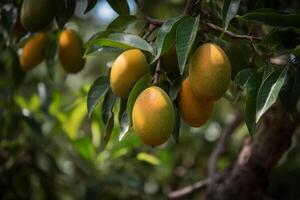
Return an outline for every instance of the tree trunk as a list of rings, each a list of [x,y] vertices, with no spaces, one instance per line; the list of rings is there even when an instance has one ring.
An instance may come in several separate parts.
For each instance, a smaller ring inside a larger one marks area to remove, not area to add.
[[[251,139],[250,138],[246,139],[238,157],[234,164],[225,170],[220,176],[216,176],[212,180],[206,194],[206,200],[246,200],[261,199],[262,190],[267,186],[268,178],[272,168],[280,159],[284,153],[290,146],[292,135],[296,128],[291,121],[288,114],[279,103],[273,106],[266,112],[258,126],[255,136]]]

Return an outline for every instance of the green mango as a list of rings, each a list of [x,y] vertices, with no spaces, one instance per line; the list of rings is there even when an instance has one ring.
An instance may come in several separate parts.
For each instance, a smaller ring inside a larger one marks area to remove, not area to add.
[[[36,32],[46,27],[46,26],[50,24],[54,17],[55,13],[55,4],[53,0],[23,0],[23,2],[21,10],[21,22],[24,27],[25,28],[29,31],[34,32]]]

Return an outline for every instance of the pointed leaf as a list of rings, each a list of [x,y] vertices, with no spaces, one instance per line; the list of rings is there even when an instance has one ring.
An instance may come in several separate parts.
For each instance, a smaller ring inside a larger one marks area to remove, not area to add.
[[[72,17],[75,10],[76,5],[76,1],[72,0],[63,0],[65,1],[60,0],[56,0],[55,2],[57,10],[55,19],[56,19],[57,24],[60,29],[63,29],[64,26],[67,21]]]
[[[127,103],[127,108],[128,116],[130,124],[132,124],[132,112],[134,104],[138,96],[142,91],[148,87],[148,84],[150,79],[150,75],[148,74],[146,74],[136,83],[129,95]]]
[[[153,62],[157,60],[160,56],[167,52],[173,45],[175,40],[176,34],[176,30],[178,25],[184,17],[185,16],[180,16],[166,20],[162,26],[159,30],[157,36],[156,44],[157,48],[157,54]]]
[[[130,127],[128,113],[129,112],[125,111],[122,116],[120,123],[120,130],[119,141],[121,141],[125,136],[128,132]]]
[[[234,83],[236,87],[241,87],[239,88],[244,89],[247,84],[247,82],[250,78],[255,72],[256,71],[252,68],[248,68],[244,69],[237,73],[237,75],[235,77]]]
[[[109,82],[107,77],[106,76],[102,76],[95,80],[90,89],[88,93],[87,102],[88,116],[91,117],[92,113],[96,106],[99,102],[103,95],[105,94],[109,87]]]
[[[87,6],[84,12],[84,14],[88,13],[91,9],[93,9],[97,3],[97,0],[87,0],[88,2]]]
[[[120,15],[129,15],[130,13],[129,6],[127,0],[107,0],[107,1],[110,5],[114,11]]]
[[[127,16],[119,16],[112,21],[108,26],[107,29],[110,30],[116,31],[120,31],[120,32],[125,30],[127,27],[127,26],[136,21],[137,21],[137,18],[135,16],[129,15],[125,15]]]
[[[132,34],[120,33],[114,33],[110,35],[109,34],[108,38],[102,38],[98,39],[93,43],[96,45],[103,46],[107,46],[120,48],[125,49],[130,49],[135,48],[147,51],[153,54],[154,54],[152,46],[146,41],[140,37]]]
[[[181,75],[179,78],[178,78],[172,83],[169,93],[170,98],[172,101],[173,102],[175,101],[180,90],[181,86],[181,85],[183,78]]]
[[[263,73],[254,73],[249,79],[247,82],[246,89],[247,93],[245,105],[245,113],[244,111],[245,118],[245,122],[247,127],[250,134],[253,134],[255,131],[256,126],[255,119],[255,114],[256,114],[255,110],[256,106],[256,102],[258,91],[263,79]]]
[[[111,89],[111,87],[106,94],[104,98],[104,99],[102,107],[102,119],[105,124],[107,124],[109,120],[113,114],[112,110],[115,102],[116,101],[116,97],[113,93]]]
[[[103,150],[106,146],[109,141],[110,138],[114,127],[114,113],[112,113],[105,126],[105,128],[104,132],[102,136],[101,145],[101,149]]]
[[[178,25],[176,33],[176,50],[178,58],[178,63],[181,75],[183,73],[187,59],[191,50],[193,44],[196,38],[198,28],[199,26],[200,18],[199,16],[195,18],[194,17],[190,17],[184,20]]]
[[[295,14],[289,13],[283,13],[276,10],[268,9],[259,9],[248,13],[240,17],[240,18],[244,20],[257,22],[263,24],[279,27],[293,27],[300,28],[300,15],[299,13]]]
[[[226,30],[230,22],[235,16],[237,13],[239,8],[240,0],[225,0],[222,12],[223,22],[223,28]]]
[[[278,70],[271,73],[263,82],[258,92],[256,110],[256,122],[258,122],[261,117],[276,101],[278,97],[280,91],[285,81],[287,73],[287,67],[282,70]]]

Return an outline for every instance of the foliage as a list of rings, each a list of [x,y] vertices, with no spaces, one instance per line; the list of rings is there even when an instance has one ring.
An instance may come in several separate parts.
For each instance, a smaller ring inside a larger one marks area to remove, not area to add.
[[[227,155],[221,158],[218,164],[218,168],[225,168],[235,157],[243,138],[255,134],[256,127],[264,113],[275,103],[280,101],[290,113],[291,119],[299,116],[300,78],[299,28],[300,16],[296,11],[300,5],[296,0],[283,5],[278,1],[239,1],[235,0],[213,1],[198,1],[184,14],[185,1],[149,1],[105,0],[101,1],[89,0],[84,4],[74,0],[62,1],[56,0],[55,20],[45,30],[49,38],[45,54],[45,62],[28,72],[22,71],[19,62],[20,50],[33,34],[20,27],[19,16],[22,0],[5,0],[0,3],[0,173],[0,199],[98,199],[102,197],[112,198],[148,198],[163,199],[166,192],[192,182],[205,175],[209,155],[220,132],[236,109],[244,109],[245,123],[234,136]],[[177,107],[177,96],[182,82],[187,75],[190,58],[197,47],[206,42],[214,42],[223,48],[232,64],[233,80],[224,98],[216,102],[214,113],[209,122],[199,129],[191,128],[180,119]],[[132,108],[139,94],[148,86],[154,84],[161,86],[170,97],[175,108],[176,117],[172,140],[161,147],[155,149],[141,145],[132,128]],[[136,83],[127,99],[121,99],[113,94],[109,84],[110,64],[121,51],[134,48],[139,49],[146,55],[151,73],[144,76]],[[82,72],[76,75],[69,75],[61,69],[57,56],[59,33],[66,27],[75,27],[86,40],[84,57],[90,61]],[[279,169],[291,172],[292,176],[285,176],[284,171],[276,170],[273,181],[284,182],[289,177],[300,177],[299,173],[295,170],[300,165],[296,152],[299,147],[297,134],[289,159],[282,161]],[[175,46],[176,50],[180,73],[168,73],[160,70],[160,58]],[[99,5],[105,2],[119,15],[105,26],[99,25],[93,14]],[[273,183],[268,190],[269,195],[283,199],[299,198],[296,188],[285,195],[278,194]],[[152,19],[149,14],[164,20]],[[132,5],[136,5],[137,13],[132,9]],[[76,7],[81,8],[82,12],[76,11]],[[100,58],[96,62],[91,60],[96,58]]]

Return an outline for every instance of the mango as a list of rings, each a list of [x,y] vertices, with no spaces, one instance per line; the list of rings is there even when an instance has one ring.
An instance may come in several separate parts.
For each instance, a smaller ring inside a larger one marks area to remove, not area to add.
[[[59,41],[59,48],[58,52],[59,56],[59,59],[64,70],[68,73],[73,73],[71,74],[77,73],[82,70],[85,64],[85,59],[83,58],[84,52],[83,43],[81,39],[77,33],[73,30],[69,29],[70,30],[65,30],[60,34]]]
[[[160,88],[155,86],[151,86],[144,90],[138,97],[134,105],[132,115],[133,127],[135,132],[143,143],[147,145],[153,146],[157,146],[165,143],[170,136],[173,130],[175,121],[175,114],[173,105],[170,99],[166,93]]]
[[[185,79],[182,83],[182,85],[179,93],[178,102],[178,106],[180,114],[183,120],[190,126],[194,127],[198,127],[202,126],[205,122],[207,122],[212,113],[213,109],[213,102],[208,102],[199,100],[194,94],[191,87],[190,83],[188,79]]]
[[[23,3],[21,9],[21,22],[25,29],[32,32],[40,31],[41,30],[51,23],[54,17],[55,13],[55,5],[54,0],[23,0]]]
[[[189,64],[189,79],[193,92],[198,99],[208,101],[213,101],[217,100],[223,96],[227,89],[229,85],[231,78],[231,65],[229,59],[225,53],[220,47],[215,44],[210,43],[206,43],[197,48],[197,49],[194,53]]]
[[[45,33],[43,32],[38,32],[28,40],[23,48],[20,58],[20,62],[21,68],[25,71],[27,71],[31,69],[42,62],[44,58],[45,54],[45,50],[47,45],[47,37]]]
[[[110,78],[110,83],[112,90],[115,95],[120,97],[123,98],[127,98],[132,89],[135,84],[142,76],[148,72],[148,67],[146,58],[142,52],[140,50],[136,49],[130,49],[132,50],[127,50],[118,56],[114,62],[111,69]]]

